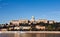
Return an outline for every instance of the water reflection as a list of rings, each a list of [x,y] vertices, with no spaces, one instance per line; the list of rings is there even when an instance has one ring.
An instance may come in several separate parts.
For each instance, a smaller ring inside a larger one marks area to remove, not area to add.
[[[20,37],[60,37],[60,34],[59,33],[55,34],[57,33],[24,33],[26,34],[22,33],[21,32]]]
[[[18,33],[20,34],[16,33],[0,33],[0,37],[60,37],[60,33]]]
[[[2,33],[1,32],[0,37],[14,37],[14,33]]]

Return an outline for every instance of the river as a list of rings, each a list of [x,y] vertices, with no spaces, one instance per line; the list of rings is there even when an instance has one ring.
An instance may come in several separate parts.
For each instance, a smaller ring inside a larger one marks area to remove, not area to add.
[[[33,33],[26,33],[28,32],[22,33],[17,32],[15,33],[16,32],[12,33],[6,33],[2,32],[4,33],[0,33],[0,37],[60,37],[60,32],[58,33],[53,33],[55,32],[51,33],[48,32],[47,34],[46,32],[44,33],[45,32],[40,33],[42,32],[37,33],[39,32]]]

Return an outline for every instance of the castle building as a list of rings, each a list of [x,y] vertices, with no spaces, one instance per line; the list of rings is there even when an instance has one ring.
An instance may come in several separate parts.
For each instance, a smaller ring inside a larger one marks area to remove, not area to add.
[[[45,19],[40,19],[36,21],[38,22],[36,23],[44,22],[42,23],[47,23],[49,21]]]
[[[40,26],[40,23],[45,23],[46,25],[46,23],[53,24],[55,22],[52,20],[41,19],[35,20],[35,18],[36,17],[32,16],[31,20],[23,19],[18,20],[14,20],[10,21],[10,25],[14,25],[17,26],[13,28],[15,29],[19,30],[17,29],[23,30],[25,30],[36,29],[34,28],[39,29],[45,30],[45,26],[42,24]]]
[[[49,20],[48,23],[51,24],[55,23],[55,21],[53,20]]]

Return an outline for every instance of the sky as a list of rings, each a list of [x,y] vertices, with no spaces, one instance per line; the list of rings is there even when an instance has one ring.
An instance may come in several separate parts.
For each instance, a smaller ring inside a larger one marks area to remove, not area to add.
[[[0,23],[2,24],[3,23],[7,23],[12,20],[26,19],[29,19],[30,21],[31,17],[31,16],[35,16],[36,20],[40,19],[44,19],[51,20],[60,21],[60,0],[0,0]]]

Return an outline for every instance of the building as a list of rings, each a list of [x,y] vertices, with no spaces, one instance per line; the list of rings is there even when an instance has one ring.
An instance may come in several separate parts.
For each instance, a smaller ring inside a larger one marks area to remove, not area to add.
[[[25,30],[30,29],[31,29],[31,26],[20,26],[20,29],[24,30],[27,29]]]
[[[24,24],[29,22],[29,20],[25,19],[21,19],[20,21],[19,19],[19,23],[23,23]]]
[[[53,20],[49,20],[48,23],[51,24],[55,23],[55,21]]]
[[[49,21],[45,19],[40,19],[36,21],[38,22],[36,23],[44,22],[42,23],[47,23]]]
[[[23,19],[20,20],[14,20],[10,21],[10,26],[11,24],[13,25],[17,25],[20,26],[18,25],[22,23],[23,24],[28,23],[29,20]]]
[[[31,20],[23,19],[18,20],[14,20],[10,21],[10,26],[13,26],[8,28],[10,29],[8,30],[20,30],[20,31],[24,30],[22,31],[27,30],[25,31],[29,30],[27,31],[38,29],[36,30],[41,30],[39,29],[44,30],[47,28],[44,26],[48,26],[47,25],[55,23],[55,21],[54,20],[50,20],[42,19],[35,20],[35,18],[36,17],[32,16]]]
[[[12,20],[11,22],[10,20],[10,25],[19,25],[19,20]]]
[[[20,30],[20,26],[16,26],[18,27],[14,27],[14,30]]]
[[[0,29],[2,31],[7,31],[7,29],[5,28],[1,28],[3,29]]]
[[[38,29],[45,30],[45,26],[42,26],[36,25],[36,29]]]

